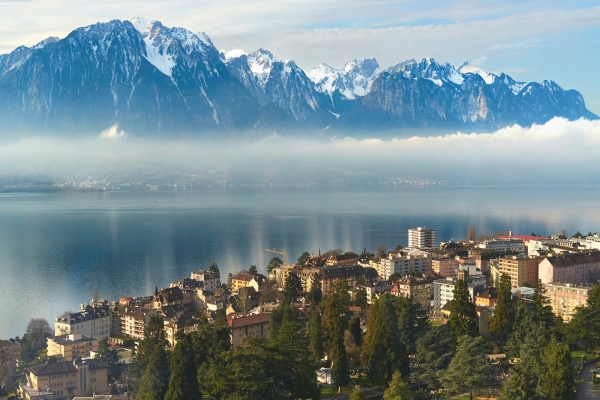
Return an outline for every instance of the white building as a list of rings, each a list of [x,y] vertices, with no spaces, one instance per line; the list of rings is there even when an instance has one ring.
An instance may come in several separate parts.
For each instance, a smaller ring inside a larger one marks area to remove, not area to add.
[[[449,277],[444,279],[438,280],[433,282],[433,295],[434,299],[433,304],[433,308],[435,312],[440,312],[444,305],[453,299],[453,293],[458,277]],[[486,287],[487,287],[487,277],[480,272],[474,275],[468,275],[468,288],[471,299],[473,301],[477,291]]]
[[[414,229],[408,229],[408,247],[417,249],[422,248],[433,248],[436,246],[435,229],[428,229],[424,226],[422,227],[418,227]]]
[[[89,305],[82,305],[81,311],[77,313],[66,313],[59,317],[55,317],[55,328],[54,335],[58,336],[74,334],[97,338],[110,338],[112,315],[110,309],[106,306],[95,306]]]
[[[432,260],[431,256],[429,253],[419,250],[411,250],[409,251],[393,251],[388,254],[388,258],[382,258],[377,265],[376,269],[381,279],[385,280],[389,280],[390,276],[395,273],[399,274],[403,276],[412,271],[423,273],[431,270]]]
[[[191,273],[191,279],[203,282],[203,287],[205,291],[209,291],[213,292],[216,290],[221,288],[220,276],[218,273],[205,270],[199,270]]]
[[[501,252],[516,252],[519,256],[524,257],[527,255],[527,249],[523,240],[517,239],[509,239],[495,238],[491,240],[487,240],[479,244],[479,247],[485,249]]]

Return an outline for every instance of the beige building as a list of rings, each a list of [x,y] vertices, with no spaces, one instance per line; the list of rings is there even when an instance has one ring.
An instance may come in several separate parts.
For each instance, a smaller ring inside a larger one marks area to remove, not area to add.
[[[430,272],[431,275],[420,278],[409,276],[397,281],[393,286],[391,290],[391,294],[401,297],[411,297],[418,303],[419,303],[422,309],[429,309],[431,306],[431,302],[433,298],[433,283],[436,279],[440,279],[442,277],[436,274],[435,275]]]
[[[359,257],[357,254],[349,252],[347,253],[329,257],[326,261],[326,265],[329,267],[334,266],[346,266],[357,265]]]
[[[113,329],[113,333],[117,336],[125,336],[137,339],[143,339],[145,326],[149,323],[151,316],[157,314],[157,311],[149,308],[130,306],[119,306],[117,310],[114,312],[116,317],[115,322],[117,329]]]
[[[160,310],[162,307],[178,305],[183,306],[184,302],[184,295],[182,290],[178,287],[172,287],[168,288],[162,288],[159,292],[158,288],[155,288],[153,309]],[[191,303],[191,293],[189,300]]]
[[[511,287],[520,287],[526,284],[531,286],[535,286],[538,280],[538,266],[542,259],[538,257],[528,257],[507,256],[499,258],[498,270],[497,272],[501,278],[502,274],[507,274],[511,279]]]
[[[165,324],[164,330],[165,332],[165,337],[171,346],[171,347],[175,347],[177,343],[176,337],[178,332],[182,332],[188,334],[197,331],[198,327],[198,321],[195,319],[179,317],[172,320]]]
[[[255,315],[241,316],[231,315],[228,319],[228,324],[231,329],[231,342],[233,346],[241,344],[249,337],[257,337],[266,338],[269,318],[269,314],[253,314]]]
[[[544,258],[539,265],[539,278],[542,283],[550,283],[557,282],[583,284],[584,283],[592,283],[597,277],[600,267],[600,251],[587,254],[569,254],[562,256]]]
[[[21,355],[21,346],[19,343],[10,341],[0,340],[0,365],[3,365],[10,369],[16,368],[16,364]]]
[[[444,277],[455,277],[459,268],[459,262],[456,258],[444,257],[445,258],[434,259],[431,261],[432,265],[432,270],[436,273]]]
[[[550,301],[550,305],[555,315],[562,317],[564,322],[570,322],[576,310],[576,307],[585,306],[587,303],[588,295],[594,286],[590,285],[580,285],[557,283],[545,283],[546,295]]]
[[[98,349],[98,338],[92,338],[78,334],[70,334],[68,335],[56,336],[47,339],[48,350],[48,356],[59,356],[64,357],[65,360],[72,361],[78,357],[84,358],[86,357],[90,357],[90,352]]]
[[[41,394],[48,398],[59,400],[66,399],[70,396],[80,396],[92,393],[99,394],[108,393],[109,388],[108,383],[108,365],[99,360],[90,359],[88,360],[79,360],[75,362],[60,362],[40,365],[28,368],[27,381],[27,385],[21,385],[20,390],[21,397],[30,400],[33,398],[38,398]]]
[[[98,307],[89,304],[82,307],[81,311],[77,313],[66,313],[59,317],[55,317],[55,329],[54,335],[59,336],[71,334],[77,334],[90,337],[103,338],[110,338],[112,317],[110,309],[106,306]]]
[[[241,288],[249,286],[252,280],[254,279],[254,275],[245,272],[241,272],[232,276],[231,283],[231,292],[235,293],[236,292]]]
[[[218,273],[205,270],[200,270],[192,273],[190,278],[198,281],[203,282],[203,289],[207,291],[214,291],[221,288],[220,276]]]

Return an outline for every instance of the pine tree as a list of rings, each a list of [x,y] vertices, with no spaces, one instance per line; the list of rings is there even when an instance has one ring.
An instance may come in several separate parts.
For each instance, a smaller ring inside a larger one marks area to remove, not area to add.
[[[407,388],[407,384],[402,379],[402,375],[397,370],[393,375],[392,379],[389,386],[385,391],[383,396],[384,400],[411,400],[415,398],[414,394]]]
[[[473,338],[468,335],[463,335],[458,338],[458,343],[456,353],[442,377],[441,381],[450,394],[470,393],[471,400],[473,392],[479,390],[486,388],[491,381],[494,372],[488,365],[483,351],[484,345],[484,340],[480,337]]]
[[[494,309],[494,315],[491,319],[490,324],[490,332],[503,341],[510,333],[513,322],[513,308],[510,276],[503,273],[500,278],[500,281],[498,287],[498,300]]]
[[[355,343],[358,347],[362,346],[362,329],[360,323],[360,317],[356,316],[352,317],[349,323],[349,330],[353,338]]]
[[[358,389],[356,390],[354,390],[351,392],[349,400],[366,400],[366,394],[362,391]]]
[[[316,273],[311,276],[311,288],[308,294],[307,298],[308,302],[317,304],[321,303],[322,298],[321,281],[320,274]]]
[[[139,389],[135,400],[163,400],[168,388],[169,378],[170,374],[166,351],[163,346],[155,346],[149,356],[148,364],[138,384]]]
[[[547,328],[553,327],[555,322],[554,315],[552,309],[550,305],[550,301],[546,295],[545,296],[546,291],[543,287],[541,281],[537,280],[535,287],[534,292],[531,299],[534,306],[534,315],[535,319],[545,324]]]
[[[290,272],[286,278],[282,298],[282,304],[287,305],[297,302],[303,293],[303,289],[301,280],[295,272]]]
[[[392,300],[395,306],[399,329],[401,334],[401,340],[407,350],[412,354],[415,350],[415,343],[418,337],[422,335],[429,325],[429,322],[426,314],[419,304],[412,297],[399,297],[393,296]]]
[[[539,379],[537,389],[538,395],[543,396],[549,400],[568,400],[574,397],[573,389],[575,385],[572,367],[571,366],[571,353],[568,346],[563,343],[561,344],[557,343],[556,338],[552,336],[541,357],[541,367],[539,373]]]
[[[197,371],[195,363],[192,340],[188,335],[183,335],[178,337],[178,341],[173,351],[170,362],[171,374],[167,391],[164,400],[202,400],[202,395],[199,388],[197,376]]]
[[[478,319],[475,305],[471,300],[467,282],[461,279],[458,279],[453,291],[454,297],[451,303],[450,315],[448,323],[452,334],[455,340],[464,335],[474,336],[478,336]]]
[[[271,258],[266,268],[267,273],[270,274],[273,270],[282,266],[283,265],[283,261],[278,257],[275,257]]]
[[[368,368],[367,374],[370,381],[377,384],[382,387],[387,386],[391,379],[394,372],[398,371],[406,377],[410,372],[408,357],[405,345],[401,341],[397,318],[393,302],[390,295],[384,294],[377,301],[377,313],[375,317],[373,332],[369,338],[368,345],[365,341],[362,352],[362,358]]]
[[[321,316],[314,302],[311,306],[309,320],[308,325],[308,329],[309,343],[310,353],[313,359],[318,362],[322,359],[324,350],[323,347],[323,335],[321,323]]]
[[[119,370],[119,357],[116,351],[111,349],[107,339],[103,338],[98,341],[98,348],[96,354],[94,358],[102,361],[108,365],[108,377],[110,383],[118,378]]]
[[[303,252],[297,260],[297,264],[302,266],[306,264],[306,263],[310,257],[310,253],[306,252]]]
[[[424,336],[418,339],[416,345],[416,356],[419,367],[417,375],[422,381],[426,383],[429,390],[435,390],[442,387],[439,380],[440,376],[448,367],[455,353],[454,344],[454,340],[446,325],[438,327],[432,327],[428,329]]]
[[[332,378],[338,388],[338,392],[341,391],[341,388],[348,385],[349,379],[348,362],[344,342],[344,328],[342,319],[340,318],[335,321],[331,331],[329,340],[332,356]]]

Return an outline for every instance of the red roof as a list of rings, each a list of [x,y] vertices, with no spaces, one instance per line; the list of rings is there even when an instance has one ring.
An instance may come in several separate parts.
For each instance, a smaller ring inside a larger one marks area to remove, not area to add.
[[[257,314],[245,316],[237,317],[232,317],[228,318],[228,325],[232,328],[238,328],[256,324],[268,322],[270,314],[268,313],[260,313],[262,314]]]

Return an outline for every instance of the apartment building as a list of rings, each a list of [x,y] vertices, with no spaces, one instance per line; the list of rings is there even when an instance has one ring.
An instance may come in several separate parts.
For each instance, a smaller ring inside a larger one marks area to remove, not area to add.
[[[202,282],[204,290],[209,291],[214,291],[222,287],[221,286],[220,275],[216,272],[211,272],[207,270],[200,270],[191,273],[191,279]]]
[[[55,317],[55,324],[54,335],[59,336],[71,334],[77,334],[89,337],[102,338],[106,338],[110,337],[112,317],[108,304],[97,306],[92,303],[87,305],[82,305],[82,311],[75,313],[66,313],[59,317]]]
[[[434,281],[432,285],[433,289],[433,310],[436,312],[440,312],[444,305],[455,298],[453,293],[458,277],[451,277],[449,278],[441,279]],[[487,278],[483,275],[479,274],[475,275],[470,275],[464,271],[460,271],[462,276],[462,274],[466,275],[470,297],[472,301],[474,300],[476,295],[487,287]]]
[[[326,261],[326,265],[329,267],[334,266],[348,266],[357,265],[359,260],[359,256],[357,254],[350,252],[347,253],[329,257]]]
[[[44,364],[28,368],[27,381],[27,385],[20,385],[20,396],[28,400],[35,398],[39,398],[40,394],[49,394],[49,397],[58,400],[72,398],[75,396],[83,396],[90,392],[97,394],[103,394],[108,393],[109,389],[108,382],[108,365],[99,360],[93,359],[79,360]]]
[[[136,339],[143,339],[145,326],[149,323],[151,316],[158,314],[157,310],[142,307],[128,306],[124,306],[120,305],[114,312],[115,320],[114,319],[113,334],[116,336],[125,336]]]
[[[569,254],[561,256],[549,257],[544,258],[539,265],[539,278],[544,284],[556,282],[581,284],[586,283],[594,283],[598,278],[600,270],[600,252],[590,252],[592,253],[573,254]]]
[[[501,238],[493,238],[495,239],[485,241],[479,244],[480,248],[504,253],[513,252],[521,257],[525,257],[527,254],[527,249],[525,244],[523,240],[519,239]]]
[[[21,355],[21,343],[13,342],[5,340],[0,340],[0,365],[3,365],[10,369],[16,368],[16,364]]]
[[[443,257],[436,259],[432,259],[431,264],[432,262],[432,271],[444,277],[451,277],[456,276],[457,270],[458,272],[459,263],[457,259],[453,257],[452,258],[448,257]]]
[[[244,287],[248,287],[253,279],[254,279],[254,275],[245,272],[241,272],[234,275],[233,276],[231,280],[231,292],[235,293],[239,291],[239,289]]]
[[[546,295],[550,301],[550,305],[555,315],[562,317],[564,322],[570,322],[572,319],[577,307],[586,305],[589,293],[593,289],[591,284],[578,285],[566,283],[545,283]]]
[[[48,356],[58,356],[62,357],[67,361],[72,361],[79,357],[81,358],[90,357],[90,352],[98,350],[98,339],[78,334],[69,334],[67,335],[56,336],[47,339],[47,352]]]
[[[231,342],[233,346],[241,344],[249,337],[255,337],[266,338],[269,319],[270,314],[266,313],[258,314],[243,316],[239,316],[233,315],[228,318],[228,324],[231,329]]]
[[[432,269],[432,261],[431,254],[420,250],[412,250],[408,251],[393,251],[389,253],[387,258],[382,258],[377,265],[377,271],[382,280],[388,280],[391,275],[395,273],[400,274],[402,277],[412,271],[422,273],[422,274]]]
[[[183,306],[184,302],[184,294],[182,290],[178,287],[171,287],[169,288],[161,288],[160,292],[156,287],[155,289],[153,301],[153,308],[159,311],[162,307],[169,306],[178,305]],[[191,293],[189,299],[191,303]]]
[[[436,247],[436,234],[434,229],[428,229],[424,226],[412,229],[408,229],[408,248],[420,249],[422,248],[431,249]]]
[[[500,277],[504,274],[507,274],[511,280],[511,287],[519,287],[527,284],[531,286],[535,286],[538,280],[538,267],[543,258],[539,257],[532,257],[507,256],[498,258],[498,273]],[[497,286],[498,282],[494,282]]]
[[[396,282],[391,289],[390,292],[394,295],[401,297],[409,297],[414,299],[420,305],[422,309],[429,309],[431,306],[431,302],[433,299],[433,282],[441,278],[441,276],[430,271],[426,276],[419,278],[408,276]]]

